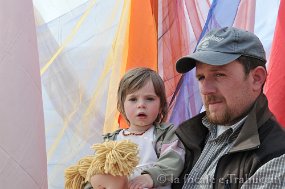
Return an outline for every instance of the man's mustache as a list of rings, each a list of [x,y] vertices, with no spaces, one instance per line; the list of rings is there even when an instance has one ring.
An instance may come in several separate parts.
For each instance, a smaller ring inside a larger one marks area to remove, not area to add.
[[[224,98],[220,96],[212,95],[205,95],[204,98],[204,103],[207,107],[209,104],[220,102],[224,100]]]

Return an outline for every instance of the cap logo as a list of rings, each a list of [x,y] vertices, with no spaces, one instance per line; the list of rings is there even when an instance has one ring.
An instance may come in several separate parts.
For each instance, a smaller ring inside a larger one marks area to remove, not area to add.
[[[198,48],[201,49],[207,48],[209,45],[209,40],[203,40],[202,43],[201,42]]]
[[[225,38],[221,37],[218,37],[214,35],[209,35],[211,36],[208,36],[202,39],[202,40],[199,44],[198,48],[201,49],[207,48],[209,45],[210,41],[220,42],[221,41]]]

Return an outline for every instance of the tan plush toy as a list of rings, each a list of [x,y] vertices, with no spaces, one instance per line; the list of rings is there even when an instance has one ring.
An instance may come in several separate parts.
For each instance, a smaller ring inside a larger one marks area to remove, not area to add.
[[[134,169],[137,165],[139,161],[138,154],[138,146],[134,143],[127,140],[120,141],[108,141],[100,144],[96,144],[91,147],[95,150],[95,155],[85,157],[79,160],[78,164],[70,167],[65,170],[65,189],[83,189],[86,183],[89,182],[91,183],[94,189],[99,188],[110,188],[114,185],[116,189],[123,189],[127,188],[128,180],[128,176],[132,173]]]

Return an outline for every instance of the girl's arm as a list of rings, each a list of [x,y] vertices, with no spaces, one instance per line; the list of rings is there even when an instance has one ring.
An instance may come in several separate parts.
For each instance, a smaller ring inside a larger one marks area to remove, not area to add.
[[[157,142],[161,144],[160,155],[158,160],[154,166],[153,167],[143,171],[142,174],[149,174],[153,180],[154,186],[155,187],[169,184],[173,182],[179,176],[183,169],[184,165],[185,154],[185,150],[183,145],[178,138],[175,133],[176,127],[175,129],[172,125],[163,131],[167,133],[160,135],[165,137],[158,138]]]

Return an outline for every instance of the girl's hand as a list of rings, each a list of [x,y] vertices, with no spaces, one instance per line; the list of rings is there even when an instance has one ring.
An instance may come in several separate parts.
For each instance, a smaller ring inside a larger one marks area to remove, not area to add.
[[[150,175],[148,174],[142,174],[144,175],[139,175],[141,176],[136,177],[130,181],[129,182],[129,189],[137,189],[152,188],[153,186],[153,181]]]

